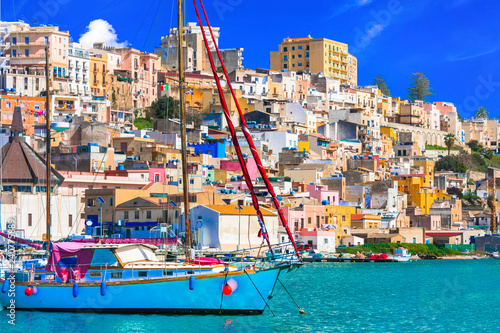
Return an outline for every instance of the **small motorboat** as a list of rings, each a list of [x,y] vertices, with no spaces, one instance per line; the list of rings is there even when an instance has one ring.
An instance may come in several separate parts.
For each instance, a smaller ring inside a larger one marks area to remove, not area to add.
[[[408,249],[401,247],[400,247],[395,250],[395,254],[390,256],[389,257],[389,258],[399,262],[408,262],[412,256],[412,254],[408,252]]]

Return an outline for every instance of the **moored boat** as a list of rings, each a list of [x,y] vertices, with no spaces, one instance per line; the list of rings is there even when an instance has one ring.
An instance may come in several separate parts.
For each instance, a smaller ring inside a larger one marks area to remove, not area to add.
[[[77,312],[190,313],[227,313],[258,314],[263,312],[280,274],[286,274],[291,265],[282,265],[256,271],[254,268],[242,269],[226,264],[213,263],[207,264],[183,264],[160,262],[154,254],[155,246],[140,244],[99,244],[87,245],[71,243],[54,243],[46,272],[27,270],[12,273],[11,277],[3,284],[0,296],[0,303],[6,308],[15,296],[16,309],[25,310]],[[11,285],[13,278],[16,283]]]
[[[400,247],[395,250],[395,254],[390,256],[389,257],[389,258],[399,262],[407,262],[411,260],[412,254],[408,252],[408,249],[401,247]]]

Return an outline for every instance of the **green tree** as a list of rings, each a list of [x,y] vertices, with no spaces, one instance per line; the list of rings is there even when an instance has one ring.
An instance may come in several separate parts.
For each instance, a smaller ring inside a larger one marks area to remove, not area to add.
[[[493,158],[494,154],[492,150],[490,149],[484,149],[484,158],[491,160]]]
[[[388,89],[387,82],[386,78],[381,74],[380,74],[376,77],[374,78],[372,83],[373,85],[377,85],[380,90],[381,90],[382,94],[387,96],[391,96],[391,91]]]
[[[488,119],[488,113],[487,109],[483,106],[482,106],[478,108],[475,115],[478,118],[484,118]]]
[[[414,77],[411,78],[412,83],[408,90],[408,98],[412,103],[416,100],[421,100],[426,102],[429,96],[433,95],[429,80],[423,73],[413,73]]]
[[[163,118],[174,119],[180,117],[179,112],[179,101],[167,96],[162,96],[157,100],[153,102],[149,108],[148,116],[146,117],[150,118],[160,118],[165,119]]]
[[[471,141],[467,143],[472,152],[476,152],[481,153],[483,152],[484,148],[477,140],[471,140]]]
[[[454,144],[455,140],[455,135],[451,133],[449,133],[445,136],[444,140],[445,144],[448,149],[448,156],[450,155],[450,151]]]
[[[463,120],[462,116],[458,113],[457,112],[458,120],[462,122],[463,122]]]
[[[445,171],[462,172],[466,172],[467,169],[465,165],[461,163],[457,157],[455,156],[445,156],[437,161],[435,165],[435,170],[438,171]]]

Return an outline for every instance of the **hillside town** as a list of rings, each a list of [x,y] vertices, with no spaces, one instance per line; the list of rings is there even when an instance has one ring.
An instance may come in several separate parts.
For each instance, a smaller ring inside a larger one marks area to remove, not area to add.
[[[51,152],[52,240],[74,237],[145,238],[184,237],[184,212],[188,208],[195,248],[208,251],[228,251],[259,246],[262,242],[249,188],[236,156],[203,40],[201,29],[196,23],[188,22],[183,29],[187,119],[189,208],[183,202],[181,136],[179,114],[178,31],[175,27],[158,41],[153,53],[96,43],[90,47],[74,41],[69,32],[54,26],[33,26],[20,22],[0,22],[0,105],[1,179],[0,230],[5,231],[7,222],[14,223],[17,236],[33,240],[45,240],[46,144],[46,90],[49,85],[52,132]],[[473,119],[462,119],[453,101],[428,102],[424,99],[391,96],[381,85],[358,81],[357,60],[344,42],[310,37],[286,38],[269,53],[269,68],[244,68],[244,48],[235,47],[221,50],[231,82],[220,76],[233,124],[241,122],[228,86],[234,89],[252,137],[297,242],[323,253],[333,253],[339,248],[366,244],[391,243],[434,244],[461,251],[495,251],[500,244],[500,236],[495,236],[497,220],[496,200],[500,183],[500,120],[490,118],[483,107]],[[281,224],[240,126],[235,128],[272,243],[288,242],[287,232]],[[219,44],[220,28],[213,28],[215,39],[210,42]],[[50,73],[45,72],[47,46],[50,57]]]

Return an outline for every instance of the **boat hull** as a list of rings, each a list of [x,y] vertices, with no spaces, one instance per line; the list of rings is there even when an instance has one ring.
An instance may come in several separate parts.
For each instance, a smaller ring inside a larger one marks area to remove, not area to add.
[[[7,308],[11,303],[11,298],[15,298],[15,310],[23,310],[75,312],[116,313],[182,313],[189,314],[193,313],[216,314],[261,314],[265,309],[267,301],[274,288],[280,273],[285,274],[291,266],[285,265],[265,270],[257,271],[243,271],[215,274],[196,276],[194,283],[191,291],[189,277],[183,278],[148,280],[107,282],[105,295],[101,296],[101,283],[79,283],[77,297],[73,297],[73,283],[31,283],[37,290],[32,296],[25,295],[26,282],[18,282],[15,286],[15,297],[10,292],[0,293],[0,304]],[[222,291],[225,281],[233,288],[232,292],[229,296],[223,295]]]
[[[410,261],[411,257],[411,255],[409,256],[390,256],[389,258],[395,261],[400,262],[406,262]]]

